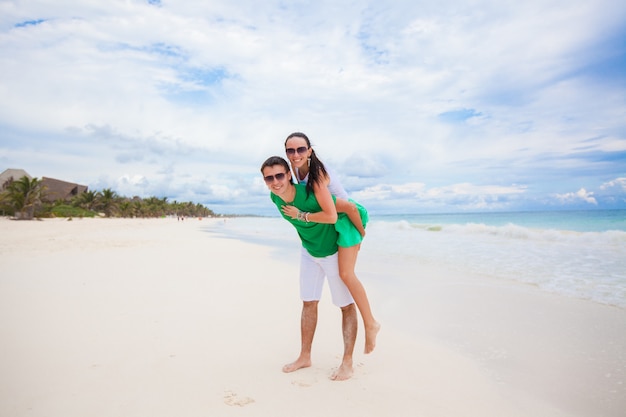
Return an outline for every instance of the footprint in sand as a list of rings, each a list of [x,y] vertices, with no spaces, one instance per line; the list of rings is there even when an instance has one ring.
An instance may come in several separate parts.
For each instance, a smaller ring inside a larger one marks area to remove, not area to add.
[[[294,380],[290,382],[292,385],[302,387],[310,387],[313,385],[314,381],[295,380]]]
[[[235,393],[231,391],[227,391],[224,396],[224,403],[230,406],[238,406],[242,407],[255,402],[255,400],[251,398],[247,397],[240,397]]]

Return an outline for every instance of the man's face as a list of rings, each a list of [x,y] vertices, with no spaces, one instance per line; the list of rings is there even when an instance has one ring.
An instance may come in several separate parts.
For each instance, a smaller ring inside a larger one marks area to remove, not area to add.
[[[281,196],[285,194],[288,191],[291,179],[291,174],[289,171],[285,171],[285,168],[281,165],[272,165],[274,166],[265,167],[263,170],[263,176],[266,184],[269,190],[276,195]]]

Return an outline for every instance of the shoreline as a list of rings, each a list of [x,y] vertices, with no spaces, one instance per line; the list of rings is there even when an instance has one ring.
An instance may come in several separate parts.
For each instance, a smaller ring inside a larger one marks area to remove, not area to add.
[[[355,376],[347,382],[329,381],[330,370],[339,364],[341,350],[340,315],[332,304],[326,287],[321,303],[312,367],[285,375],[279,369],[297,356],[299,345],[298,259],[296,246],[278,258],[274,248],[219,236],[206,230],[223,218],[177,220],[167,219],[46,219],[38,222],[0,220],[0,333],[6,341],[0,349],[0,414],[14,416],[81,416],[95,414],[107,416],[236,415],[252,416],[341,414],[371,416],[389,415],[468,416],[619,416],[626,407],[626,334],[626,313],[619,309],[541,292],[528,285],[497,282],[481,276],[461,276],[444,268],[418,266],[420,278],[413,290],[413,304],[397,304],[392,291],[378,277],[392,273],[413,276],[416,271],[399,266],[369,263],[366,256],[359,260],[359,273],[383,327],[374,353],[364,356],[362,322],[355,351]]]

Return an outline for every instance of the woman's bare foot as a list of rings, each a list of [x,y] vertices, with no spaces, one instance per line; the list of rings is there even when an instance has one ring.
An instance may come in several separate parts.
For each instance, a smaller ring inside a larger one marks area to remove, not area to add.
[[[372,326],[367,327],[365,330],[365,354],[371,353],[374,349],[376,345],[376,341],[377,335],[380,330],[381,326],[378,322],[374,322]]]
[[[347,380],[351,378],[353,374],[353,368],[351,362],[350,364],[346,363],[342,363],[338,369],[334,371],[330,377],[331,380],[338,381],[342,381]]]
[[[297,360],[284,366],[283,365],[282,371],[286,373],[288,373],[293,372],[299,369],[309,367],[311,366],[311,362],[310,358],[305,358],[299,357]]]

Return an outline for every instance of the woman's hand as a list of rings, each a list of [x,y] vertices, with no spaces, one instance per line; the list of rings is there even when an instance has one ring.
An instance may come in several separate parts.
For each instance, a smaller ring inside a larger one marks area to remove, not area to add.
[[[299,213],[299,209],[292,205],[283,205],[281,208],[283,213],[287,216],[293,219],[297,219],[298,213]]]

